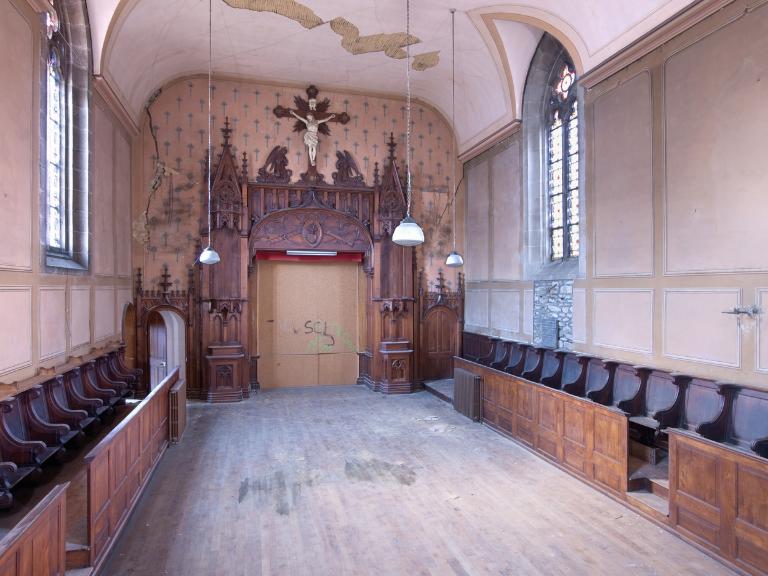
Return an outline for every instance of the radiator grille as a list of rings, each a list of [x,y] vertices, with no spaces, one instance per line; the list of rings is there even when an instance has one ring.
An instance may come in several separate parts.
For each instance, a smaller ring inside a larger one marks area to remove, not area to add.
[[[462,414],[476,421],[480,420],[481,414],[481,377],[463,369],[459,368],[454,368],[454,408]]]
[[[170,416],[169,420],[170,426],[170,441],[173,443],[179,443],[186,427],[187,416],[186,405],[187,393],[185,380],[179,380],[171,389],[169,393],[170,407]]]

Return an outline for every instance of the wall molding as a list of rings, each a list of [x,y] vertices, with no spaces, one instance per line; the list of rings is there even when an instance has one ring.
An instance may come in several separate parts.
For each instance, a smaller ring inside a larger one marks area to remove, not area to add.
[[[53,351],[48,354],[43,354],[42,346],[43,340],[43,323],[41,317],[38,322],[38,339],[40,351],[39,361],[43,362],[66,354],[67,337],[66,326],[66,319],[67,311],[66,302],[67,290],[65,285],[46,285],[39,287],[38,307],[40,311],[40,316],[42,316],[42,292],[61,292],[64,298],[64,322],[61,328],[64,333],[64,346],[59,350]]]
[[[465,311],[470,310],[470,297],[473,293],[478,294],[483,296],[485,300],[484,313],[485,318],[482,327],[485,330],[490,330],[490,289],[466,289],[466,298]],[[467,317],[465,312],[465,321],[468,326],[474,326],[472,327],[482,326],[479,324],[473,324],[467,321]]]
[[[768,373],[768,365],[763,366],[760,361],[762,340],[763,340],[762,330],[763,328],[763,321],[766,321],[766,329],[768,329],[768,313],[765,306],[762,306],[763,302],[763,295],[766,295],[766,305],[768,305],[768,288],[757,288],[756,291],[755,303],[759,306],[763,307],[763,312],[755,322],[755,372],[762,373]]]
[[[121,126],[129,135],[131,139],[135,138],[139,133],[139,127],[127,110],[117,94],[111,86],[104,76],[94,75],[92,78],[92,85],[95,91],[101,98],[106,105],[108,110],[117,119]]]
[[[732,294],[736,295],[736,306],[741,305],[742,299],[742,288],[665,288],[663,291],[663,297],[661,323],[662,335],[662,355],[668,358],[708,365],[718,366],[736,369],[740,369],[742,364],[742,333],[737,324],[736,331],[737,337],[736,354],[736,362],[732,363],[716,360],[670,353],[667,349],[668,341],[667,331],[668,301],[667,296],[672,293],[705,294]]]
[[[91,285],[78,285],[70,287],[70,301],[68,305],[68,325],[67,336],[70,353],[74,350],[91,345],[92,319],[92,311],[93,307],[91,289]],[[72,301],[74,294],[79,292],[86,292],[88,296],[88,305],[87,309],[88,313],[88,335],[87,339],[79,342],[75,342],[72,330],[74,319]]]
[[[474,159],[516,133],[522,128],[522,122],[518,118],[509,122],[489,135],[459,154],[458,158],[459,164],[464,164]]]
[[[24,293],[28,294],[29,300],[29,313],[28,317],[29,325],[29,339],[27,346],[28,358],[14,364],[3,367],[0,367],[0,375],[8,374],[20,370],[31,367],[33,363],[33,318],[34,312],[33,291],[33,287],[28,285],[20,286],[0,286],[0,294],[5,293]]]
[[[746,268],[680,268],[672,270],[669,267],[669,203],[670,196],[669,177],[669,160],[668,131],[667,76],[668,64],[672,59],[695,46],[703,40],[727,27],[768,2],[768,0],[702,0],[702,4],[711,4],[720,6],[678,32],[680,34],[726,6],[729,8],[713,23],[689,37],[681,39],[668,53],[664,54],[660,67],[661,97],[661,144],[662,162],[661,169],[663,174],[662,185],[662,274],[666,277],[720,275],[742,275],[768,272],[768,267]]]
[[[600,265],[598,258],[598,225],[596,193],[598,186],[597,156],[593,153],[590,163],[591,179],[587,200],[588,208],[591,217],[592,239],[592,276],[597,279],[616,278],[654,278],[654,266],[656,251],[656,241],[654,232],[656,224],[656,202],[654,196],[654,141],[653,126],[654,116],[652,74],[650,68],[644,67],[629,77],[618,82],[589,102],[592,113],[588,115],[592,131],[592,150],[597,146],[598,133],[596,129],[596,111],[598,103],[609,94],[642,76],[646,76],[648,84],[650,133],[649,144],[650,150],[650,165],[648,169],[651,176],[650,189],[648,190],[651,208],[650,235],[651,240],[650,247],[651,255],[650,270],[641,272],[605,273],[598,273]]]
[[[640,59],[734,1],[735,0],[701,0],[697,3],[688,7],[626,47],[609,59],[596,67],[582,77],[579,82],[588,90]]]
[[[654,289],[626,288],[600,288],[592,290],[592,306],[591,317],[588,318],[592,327],[592,345],[610,349],[647,355],[653,354],[654,347],[653,320],[656,294]],[[598,295],[608,293],[620,293],[651,294],[651,299],[649,305],[648,315],[651,319],[651,336],[650,345],[647,349],[599,342],[596,336],[596,311],[597,307],[596,303]]]
[[[497,330],[504,333],[515,334],[521,334],[521,317],[522,305],[521,298],[522,294],[519,289],[490,289],[490,304],[488,316],[489,316],[489,325],[492,330]],[[494,318],[501,317],[494,308],[493,305],[493,294],[505,294],[515,294],[517,299],[517,315],[513,326],[507,327],[503,327],[494,325]]]
[[[588,323],[587,314],[587,288],[578,288],[574,287],[572,297],[573,301],[572,316],[572,342],[578,344],[587,344],[587,339],[588,330],[587,321]],[[583,293],[583,302],[584,308],[583,312],[584,334],[584,339],[577,339],[575,327],[576,321],[576,300],[577,294],[582,295]]]

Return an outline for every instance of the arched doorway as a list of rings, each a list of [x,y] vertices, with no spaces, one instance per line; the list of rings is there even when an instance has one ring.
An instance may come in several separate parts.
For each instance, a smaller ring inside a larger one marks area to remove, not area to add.
[[[149,313],[147,321],[147,329],[149,380],[150,390],[157,386],[174,368],[179,367],[179,375],[182,380],[186,377],[186,333],[184,320],[175,312],[167,309],[163,310],[154,310]]]
[[[122,342],[125,346],[124,356],[124,360],[127,366],[133,368],[137,367],[137,352],[136,329],[136,309],[133,303],[129,302],[124,305],[122,317]]]

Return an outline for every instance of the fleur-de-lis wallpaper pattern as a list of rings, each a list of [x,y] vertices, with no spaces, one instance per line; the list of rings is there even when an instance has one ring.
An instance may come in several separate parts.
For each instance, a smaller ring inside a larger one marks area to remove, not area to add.
[[[157,283],[164,263],[168,265],[174,279],[186,279],[186,270],[196,259],[195,244],[199,237],[200,200],[202,169],[207,147],[207,78],[195,77],[177,81],[165,87],[151,107],[161,161],[179,173],[167,177],[153,199],[149,213],[150,243],[143,250],[136,250],[137,265],[145,268],[145,284]],[[248,153],[249,177],[253,179],[273,147],[279,144],[286,146],[294,182],[307,168],[307,153],[301,133],[293,132],[294,119],[277,119],[272,110],[277,104],[292,108],[294,95],[306,96],[304,89],[230,80],[215,80],[212,87],[213,147],[215,156],[220,150],[224,118],[229,116],[233,146],[239,160],[243,151]],[[448,125],[436,111],[420,102],[413,102],[412,109],[411,162],[414,195],[412,212],[425,230],[426,242],[419,250],[418,261],[428,280],[436,279],[451,245],[451,209],[445,209],[451,198],[449,178],[455,152],[453,135]],[[347,112],[352,120],[345,125],[330,123],[331,136],[321,137],[317,155],[317,168],[331,183],[338,149],[351,151],[368,185],[372,185],[375,162],[382,169],[388,153],[386,144],[392,132],[398,144],[397,154],[400,161],[404,160],[406,116],[405,100],[327,91],[320,86],[319,99],[330,98],[330,112]],[[143,124],[142,211],[146,205],[149,186],[155,172],[155,149],[148,122]],[[456,281],[455,270],[443,270],[453,288]],[[142,213],[134,213],[132,219],[137,220]]]

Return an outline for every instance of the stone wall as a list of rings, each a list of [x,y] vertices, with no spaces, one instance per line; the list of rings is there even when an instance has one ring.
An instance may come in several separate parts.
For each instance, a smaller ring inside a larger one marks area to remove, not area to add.
[[[573,340],[573,280],[547,280],[534,282],[534,299],[533,340],[534,344],[562,348],[570,348]],[[555,333],[551,325],[552,321],[556,322],[557,329]]]

